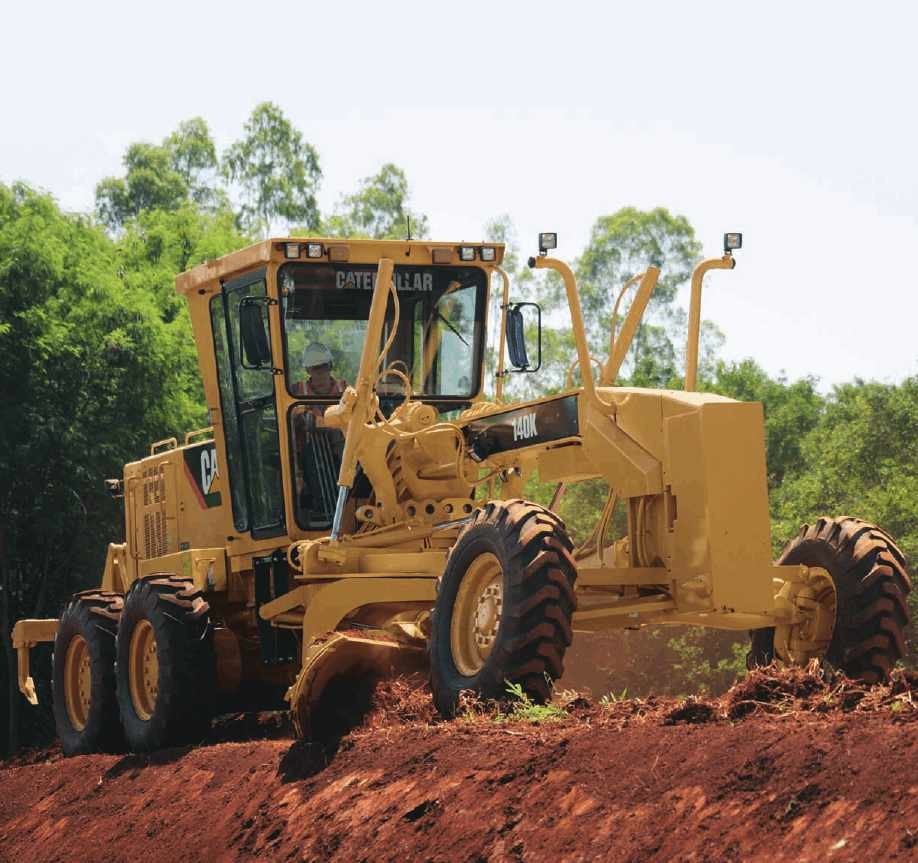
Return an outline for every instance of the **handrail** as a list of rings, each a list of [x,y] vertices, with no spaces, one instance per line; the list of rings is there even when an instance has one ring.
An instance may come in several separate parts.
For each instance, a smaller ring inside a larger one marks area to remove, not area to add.
[[[493,267],[501,276],[503,284],[501,307],[498,358],[497,368],[495,374],[495,401],[500,402],[503,395],[503,381],[506,374],[504,363],[506,340],[506,319],[509,303],[510,280],[508,274],[499,266]]]
[[[698,356],[700,332],[700,316],[702,281],[705,274],[712,269],[734,269],[736,262],[729,250],[722,257],[708,259],[701,262],[695,267],[692,275],[690,304],[686,351],[686,369],[684,390],[688,392],[696,391],[697,383]]]
[[[157,441],[151,444],[150,449],[150,455],[154,455],[158,453],[162,447],[164,451],[176,449],[178,446],[178,442],[175,436]]]
[[[187,446],[193,437],[208,435],[212,437],[214,432],[214,427],[212,426],[207,427],[191,431],[185,433],[184,440],[184,445]]]
[[[530,257],[528,263],[531,268],[553,270],[560,275],[565,286],[571,317],[572,327],[580,368],[589,372],[582,375],[583,389],[588,399],[604,410],[615,410],[614,405],[607,403],[598,396],[592,374],[592,366],[585,329],[583,315],[575,277],[569,266],[561,260],[541,256]]]

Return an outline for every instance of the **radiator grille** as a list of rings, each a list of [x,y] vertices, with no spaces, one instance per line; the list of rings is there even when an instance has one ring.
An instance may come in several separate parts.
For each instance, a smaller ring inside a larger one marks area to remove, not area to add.
[[[143,471],[142,475],[143,497],[143,537],[144,557],[148,559],[166,554],[169,547],[166,514],[165,510],[166,498],[165,465],[158,465]]]

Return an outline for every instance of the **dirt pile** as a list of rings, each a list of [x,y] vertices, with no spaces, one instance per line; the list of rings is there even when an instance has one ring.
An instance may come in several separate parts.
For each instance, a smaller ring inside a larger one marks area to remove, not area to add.
[[[918,691],[915,678],[899,673],[890,686],[867,690],[842,679],[826,683],[815,670],[783,672],[755,672],[719,699],[625,699],[598,704],[565,692],[554,710],[507,704],[493,710],[474,706],[465,717],[446,724],[437,720],[422,680],[402,679],[379,686],[363,724],[340,740],[316,746],[276,737],[287,730],[278,715],[222,718],[209,745],[163,751],[152,756],[104,755],[65,759],[55,752],[31,753],[0,767],[0,861],[363,860],[804,860],[915,859],[918,854]]]

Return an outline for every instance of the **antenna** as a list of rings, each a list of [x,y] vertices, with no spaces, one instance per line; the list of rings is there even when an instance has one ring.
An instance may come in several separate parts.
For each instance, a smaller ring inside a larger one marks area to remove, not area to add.
[[[406,240],[411,242],[412,238],[411,233],[410,216],[406,214],[407,233]]]

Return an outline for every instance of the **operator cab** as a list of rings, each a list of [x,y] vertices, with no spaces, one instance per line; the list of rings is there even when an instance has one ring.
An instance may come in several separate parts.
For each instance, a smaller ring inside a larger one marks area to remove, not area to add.
[[[399,302],[398,314],[390,297],[380,352],[385,350],[381,367],[388,371],[375,382],[381,412],[387,416],[403,401],[409,385],[412,398],[433,405],[441,416],[455,415],[481,396],[490,275],[503,259],[503,246],[495,244],[445,244],[422,241],[281,239],[268,241],[204,265],[180,277],[180,289],[195,304],[196,294],[209,294],[209,311],[236,531],[251,531],[253,538],[305,531],[327,531],[332,523],[343,443],[342,432],[325,427],[324,411],[339,400],[347,385],[355,385],[380,258],[395,261],[393,280]],[[373,495],[368,483],[359,477],[351,497],[357,502]]]

